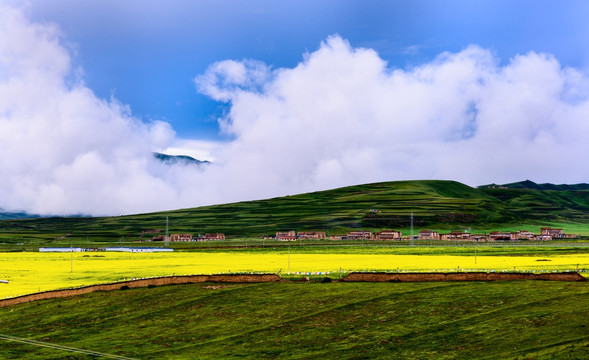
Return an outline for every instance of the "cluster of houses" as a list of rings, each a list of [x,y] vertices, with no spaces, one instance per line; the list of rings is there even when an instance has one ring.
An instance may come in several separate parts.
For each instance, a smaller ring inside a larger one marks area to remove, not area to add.
[[[401,231],[390,230],[386,230],[378,232],[362,231],[352,231],[344,235],[335,235],[327,236],[326,232],[318,231],[305,231],[297,232],[293,230],[285,232],[277,232],[275,236],[268,236],[263,238],[268,239],[272,239],[280,241],[293,241],[302,239],[311,240],[329,239],[334,240],[410,240],[414,239],[419,240],[437,240],[460,241],[479,241],[483,242],[490,241],[524,240],[540,240],[545,241],[554,239],[569,238],[574,238],[578,235],[564,234],[563,229],[546,227],[542,227],[539,235],[531,231],[523,230],[512,232],[493,231],[489,233],[481,234],[473,234],[463,231],[452,231],[448,233],[440,233],[436,231],[428,230],[420,230],[416,236],[403,236]],[[214,241],[225,240],[225,234],[221,233],[210,233],[194,236],[188,233],[174,233],[167,238],[163,235],[159,235],[152,238],[151,241],[185,242],[197,241]]]
[[[558,228],[542,227],[539,235],[534,233],[534,232],[526,230],[521,230],[513,232],[493,231],[487,234],[472,234],[467,232],[455,231],[445,234],[439,234],[434,231],[420,231],[418,235],[419,239],[459,240],[482,241],[496,241],[519,240],[536,240],[545,241],[564,238],[576,238],[578,235],[565,234],[562,229]]]
[[[391,231],[372,232],[368,231],[353,231],[345,235],[334,235],[330,236],[330,240],[398,240],[402,239],[402,235],[400,231],[389,230]],[[291,231],[287,232],[277,232],[275,237],[265,237],[282,241],[291,241],[299,239],[326,239],[327,237],[326,232],[312,231],[300,232]]]
[[[486,242],[491,241],[526,240],[546,241],[555,239],[574,238],[580,237],[578,235],[566,234],[559,228],[542,227],[539,234],[525,230],[511,232],[493,231],[487,234],[473,234],[462,231],[454,231],[442,234],[431,230],[420,230],[416,236],[402,236],[401,231],[387,230],[378,232],[362,231],[352,231],[344,235],[332,235],[328,237],[324,231],[311,231],[295,232],[294,230],[286,232],[277,232],[275,236],[265,237],[265,239],[272,239],[280,241],[293,241],[301,239],[306,239],[357,240],[379,240],[383,241],[404,240],[434,240]],[[69,247],[55,248],[40,248],[39,252],[75,252],[98,251],[141,252],[153,252],[174,251],[170,248],[125,247],[91,248]],[[209,233],[194,237],[190,234],[183,233],[169,235],[168,241],[173,242],[206,241],[225,240],[225,235],[221,233]],[[166,236],[156,236],[151,241],[166,241]]]
[[[518,240],[540,240],[544,241],[561,238],[576,238],[578,235],[565,234],[562,229],[546,227],[542,227],[539,235],[527,230],[523,230],[512,232],[493,231],[487,234],[472,234],[468,232],[458,231],[453,231],[449,233],[440,234],[439,232],[430,230],[422,230],[412,239],[425,240],[473,241],[495,241]],[[377,232],[363,231],[352,231],[344,235],[333,235],[329,237],[332,240],[411,240],[410,236],[403,237],[401,231],[389,230]],[[277,232],[275,237],[268,237],[281,241],[293,241],[299,239],[327,239],[326,232],[301,232],[289,231],[287,232]]]
[[[71,252],[94,252],[98,251],[115,252],[130,252],[135,253],[139,252],[143,253],[164,252],[171,252],[174,250],[170,248],[162,248],[140,247],[118,247],[96,248],[67,247],[41,247],[38,252],[64,252],[62,253]]]
[[[151,241],[161,241],[180,242],[203,241],[225,240],[225,235],[222,233],[208,233],[201,235],[194,236],[188,233],[176,233],[170,235],[167,240],[165,235],[159,235],[152,238]]]

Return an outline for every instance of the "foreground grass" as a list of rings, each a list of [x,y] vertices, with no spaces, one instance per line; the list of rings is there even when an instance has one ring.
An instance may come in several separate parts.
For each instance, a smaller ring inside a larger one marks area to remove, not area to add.
[[[12,297],[36,292],[118,281],[123,279],[177,275],[228,273],[232,272],[295,273],[329,273],[337,278],[341,272],[358,271],[479,271],[550,271],[589,270],[589,254],[586,248],[480,248],[476,254],[473,248],[463,248],[464,252],[455,252],[460,248],[431,248],[429,253],[424,247],[421,252],[404,251],[389,252],[385,249],[371,248],[356,248],[351,251],[312,252],[309,248],[259,249],[235,251],[212,251],[160,253],[129,253],[107,252],[67,253],[42,253],[24,252],[0,253],[0,274],[2,279],[9,280],[9,284],[0,284],[0,298]]]
[[[0,333],[85,349],[143,359],[165,359],[296,358],[303,359],[326,358],[349,359],[369,358],[454,359],[584,359],[589,350],[589,285],[585,283],[569,283],[524,281],[487,283],[300,283],[239,284],[199,284],[90,294],[74,298],[43,301],[0,309]],[[38,359],[85,358],[81,355],[1,340],[0,358]]]

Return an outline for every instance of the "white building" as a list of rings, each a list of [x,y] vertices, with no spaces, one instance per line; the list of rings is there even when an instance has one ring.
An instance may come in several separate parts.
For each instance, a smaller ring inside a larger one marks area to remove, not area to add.
[[[56,248],[50,247],[52,248],[39,248],[39,252],[65,252],[63,253],[72,252],[80,252],[85,251],[81,248],[77,247],[76,248],[70,247],[59,248],[55,247]]]

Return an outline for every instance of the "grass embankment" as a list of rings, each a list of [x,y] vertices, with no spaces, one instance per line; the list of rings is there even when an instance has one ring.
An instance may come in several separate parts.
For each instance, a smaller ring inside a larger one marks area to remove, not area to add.
[[[563,227],[568,233],[589,235],[589,190],[570,191],[517,189],[477,189],[452,181],[400,181],[353,186],[331,190],[264,200],[235,203],[156,213],[126,216],[91,218],[48,218],[0,221],[0,242],[13,244],[20,243],[36,246],[49,243],[65,236],[68,243],[101,242],[112,242],[149,239],[154,235],[153,231],[165,234],[166,217],[169,217],[169,232],[192,233],[223,232],[229,237],[258,237],[273,234],[277,231],[294,230],[298,231],[309,230],[325,231],[331,234],[344,234],[353,229],[376,231],[383,229],[403,230],[405,235],[409,235],[410,213],[414,212],[414,226],[416,230],[428,228],[441,231],[466,230],[476,233],[484,233],[493,230],[517,230],[524,229],[539,232],[541,226]],[[379,210],[378,214],[370,214],[370,209]]]
[[[72,253],[30,253],[24,252],[0,253],[0,278],[9,280],[9,284],[0,284],[0,298],[11,297],[37,292],[117,281],[124,279],[178,275],[247,272],[276,273],[281,272],[284,276],[316,273],[327,274],[336,278],[350,271],[542,271],[589,271],[589,254],[586,248],[512,248],[508,249],[484,248],[477,249],[445,248],[424,248],[418,253],[411,248],[395,249],[360,248],[340,248],[341,252],[327,251],[314,252],[304,247],[287,249],[243,249],[239,251],[216,251],[157,253],[129,253],[107,252]]]
[[[488,283],[345,283],[199,284],[90,294],[69,299],[55,299],[0,309],[0,333],[62,345],[143,359],[160,359],[297,358],[304,359],[327,358],[347,359],[368,358],[403,358],[420,359],[443,358],[476,359],[584,359],[589,350],[589,286],[585,283],[568,283],[524,281]],[[84,358],[64,351],[1,340],[0,358],[39,359]]]

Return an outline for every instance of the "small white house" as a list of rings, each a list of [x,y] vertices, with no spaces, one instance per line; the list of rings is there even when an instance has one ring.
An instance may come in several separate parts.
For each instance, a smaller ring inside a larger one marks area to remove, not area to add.
[[[83,249],[78,247],[74,248],[70,247],[56,248],[51,247],[49,248],[39,248],[39,252],[61,252],[65,253],[70,252],[81,252],[84,250]]]

